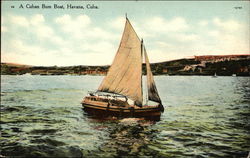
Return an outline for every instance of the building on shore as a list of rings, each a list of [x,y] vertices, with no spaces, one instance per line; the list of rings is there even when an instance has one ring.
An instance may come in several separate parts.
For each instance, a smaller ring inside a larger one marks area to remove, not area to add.
[[[227,61],[234,60],[239,60],[246,59],[250,59],[250,54],[241,54],[237,55],[206,55],[198,56],[194,56],[196,62],[197,61],[201,61],[205,62],[203,61],[210,62],[219,62],[229,60]]]

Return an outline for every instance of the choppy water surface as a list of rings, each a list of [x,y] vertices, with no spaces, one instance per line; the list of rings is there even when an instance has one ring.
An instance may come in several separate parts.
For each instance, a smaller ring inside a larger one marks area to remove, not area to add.
[[[137,157],[141,156],[158,157],[247,157],[250,147],[250,77],[219,77],[215,78],[202,76],[159,76],[155,77],[156,83],[165,108],[160,121],[156,122],[142,120],[138,119],[108,120],[100,120],[92,118],[83,112],[80,102],[89,90],[95,90],[102,80],[103,76],[34,76],[25,75],[21,76],[1,76],[1,156],[21,156],[26,157],[30,156],[43,157],[113,157],[126,156]]]

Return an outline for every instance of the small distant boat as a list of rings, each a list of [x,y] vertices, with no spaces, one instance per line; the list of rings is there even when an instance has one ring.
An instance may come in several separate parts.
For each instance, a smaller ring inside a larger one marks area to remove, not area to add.
[[[216,71],[213,77],[212,75],[212,77],[216,78],[217,76]]]
[[[31,73],[24,73],[26,74],[22,74],[25,76],[31,76]]]
[[[233,78],[234,77],[238,76],[236,74],[232,74]]]
[[[140,40],[127,17],[124,30],[121,40],[120,45],[112,64],[107,74],[100,85],[97,91],[89,93],[82,101],[82,105],[87,113],[97,116],[104,117],[109,116],[113,116],[121,118],[132,117],[142,117],[152,119],[159,119],[164,109],[154,81],[154,78],[151,70],[149,61],[144,44],[143,45],[143,40]],[[146,102],[143,96],[142,77],[142,73],[143,53],[145,59],[147,75],[147,97]]]

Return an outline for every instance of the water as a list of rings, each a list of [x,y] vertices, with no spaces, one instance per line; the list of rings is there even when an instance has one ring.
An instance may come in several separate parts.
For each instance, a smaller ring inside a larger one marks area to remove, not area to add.
[[[155,122],[138,119],[127,119],[119,120],[115,119],[103,120],[92,118],[85,113],[82,108],[80,102],[87,92],[96,89],[104,76],[39,76],[24,75],[20,76],[1,76],[1,156],[46,157],[118,157],[122,156],[139,157],[229,157],[242,157],[246,158],[250,150],[250,77],[220,77],[214,78],[207,76],[156,76],[155,79],[165,110],[161,117],[160,121]]]

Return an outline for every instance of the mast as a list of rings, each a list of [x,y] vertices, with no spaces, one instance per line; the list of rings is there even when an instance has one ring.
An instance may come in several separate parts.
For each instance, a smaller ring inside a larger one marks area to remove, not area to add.
[[[143,88],[145,88],[145,90],[146,90],[144,94],[146,95],[142,98],[146,100],[144,100],[145,102],[143,103],[147,104],[148,102],[148,96],[147,85],[146,87],[147,83],[147,79],[144,81],[143,80],[143,72],[142,75],[142,95],[144,91],[143,92]],[[145,45],[144,47],[143,37],[141,40],[141,52],[142,56],[141,54],[142,58],[142,66],[143,64],[143,62],[144,62],[146,63],[146,61],[144,53],[144,49]],[[146,73],[147,75],[147,71],[146,69]],[[144,87],[143,87],[143,83],[144,83]],[[145,60],[143,61],[143,59]]]
[[[141,66],[143,63],[142,58],[143,60],[143,49],[144,51],[143,47],[144,47],[143,43],[143,39],[141,39]],[[141,72],[141,87],[142,101],[143,104],[143,78],[142,80],[143,74],[142,76],[142,71]],[[142,69],[142,65],[141,68]],[[141,106],[142,106],[142,105],[141,104]]]

